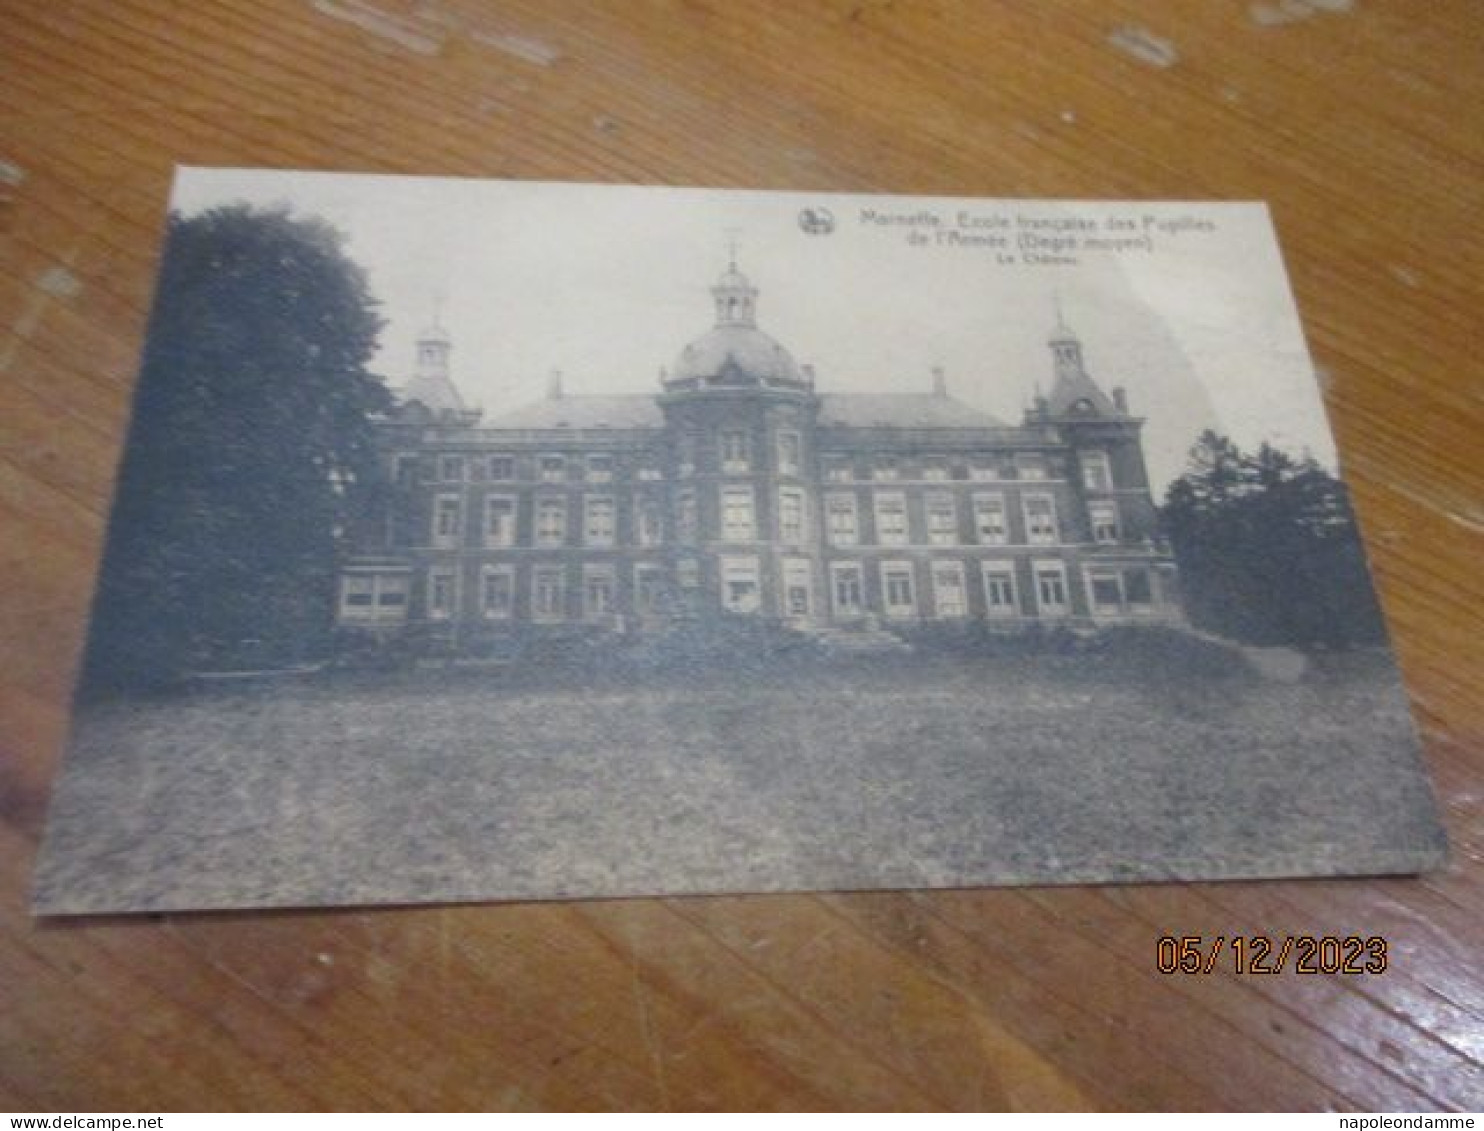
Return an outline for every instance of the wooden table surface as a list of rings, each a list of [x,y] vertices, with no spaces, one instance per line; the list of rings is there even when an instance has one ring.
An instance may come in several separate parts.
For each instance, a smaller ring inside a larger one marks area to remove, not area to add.
[[[5,0],[0,5],[0,878],[0,1109],[747,1107],[1452,1108],[1484,1107],[1484,460],[1480,224],[1484,224],[1484,19],[1469,0],[1186,0],[1126,2],[537,3],[460,0]],[[224,914],[40,925],[26,911],[29,872],[56,763],[146,314],[168,180],[176,162],[551,179],[1036,197],[1267,198],[1273,207],[1454,843],[1452,866],[1420,879],[692,899],[312,913]],[[1338,933],[1386,936],[1393,962],[1384,977],[1171,977],[1155,972],[1155,938],[1160,934]]]

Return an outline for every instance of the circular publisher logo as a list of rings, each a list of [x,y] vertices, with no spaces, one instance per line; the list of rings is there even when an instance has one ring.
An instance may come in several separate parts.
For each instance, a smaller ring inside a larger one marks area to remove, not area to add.
[[[801,210],[798,220],[800,228],[807,234],[814,235],[828,235],[834,230],[835,222],[833,215],[828,209],[821,207],[812,207]]]

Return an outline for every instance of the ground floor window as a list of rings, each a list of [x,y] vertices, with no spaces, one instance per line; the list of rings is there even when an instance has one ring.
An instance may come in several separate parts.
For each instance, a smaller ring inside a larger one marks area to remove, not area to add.
[[[586,619],[597,619],[612,613],[615,608],[615,575],[611,566],[603,565],[593,566],[584,566],[583,589],[583,612]]]
[[[652,616],[661,612],[663,600],[664,580],[663,572],[659,566],[642,564],[635,567],[635,610],[642,616]]]
[[[1046,615],[1065,615],[1069,610],[1069,606],[1065,567],[1062,562],[1035,562],[1034,569],[1037,601],[1040,612]]]
[[[1102,566],[1088,568],[1086,572],[1088,593],[1093,615],[1116,615],[1124,613],[1146,613],[1152,610],[1153,597],[1149,571],[1145,566],[1133,567]]]
[[[912,564],[905,562],[888,562],[881,565],[881,573],[885,612],[889,616],[909,616],[915,614],[916,606]]]
[[[393,574],[346,574],[342,579],[340,611],[342,620],[362,622],[385,621],[399,621],[405,618],[410,579],[405,573]]]
[[[756,558],[724,558],[721,562],[723,607],[731,612],[747,614],[758,612],[761,603],[758,562]]]
[[[808,560],[789,560],[784,563],[784,578],[786,614],[791,617],[806,617],[810,615],[812,601],[810,567]]]
[[[963,562],[937,562],[932,565],[931,571],[936,612],[940,618],[965,617],[968,613]]]
[[[1013,616],[1017,614],[1016,588],[1014,566],[1010,563],[985,563],[982,568],[987,614],[992,617]]]
[[[481,606],[483,615],[490,619],[508,619],[513,612],[515,578],[513,568],[507,567],[485,566],[481,573]]]
[[[537,567],[532,574],[532,610],[534,618],[540,620],[560,620],[564,614],[565,583],[563,570],[559,567]]]
[[[1088,569],[1087,574],[1089,604],[1093,615],[1120,614],[1123,610],[1123,590],[1121,574],[1115,569]]]
[[[863,613],[863,588],[862,573],[860,565],[841,563],[831,565],[832,592],[834,611],[837,616],[853,616]]]
[[[448,619],[453,615],[455,588],[455,574],[449,570],[435,570],[429,574],[427,595],[428,615],[432,619]]]

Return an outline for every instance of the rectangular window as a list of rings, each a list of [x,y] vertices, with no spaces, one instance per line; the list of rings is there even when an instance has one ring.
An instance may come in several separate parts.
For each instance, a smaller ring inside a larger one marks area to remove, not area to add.
[[[1089,491],[1104,492],[1112,490],[1112,482],[1109,458],[1106,452],[1098,451],[1085,451],[1078,454],[1084,488]]]
[[[647,564],[640,564],[635,567],[635,601],[636,611],[642,616],[654,616],[662,611],[664,585],[663,572],[659,566]]]
[[[756,536],[753,492],[751,487],[726,487],[722,493],[722,540],[733,542],[752,541]]]
[[[584,541],[587,546],[605,547],[614,545],[616,540],[616,509],[614,499],[606,496],[589,496],[585,499],[584,518]]]
[[[884,545],[901,545],[908,543],[908,529],[905,497],[899,493],[883,493],[877,493],[874,499],[877,542]]]
[[[721,562],[723,607],[731,612],[746,614],[758,612],[760,606],[760,594],[758,562],[756,558],[722,558]]]
[[[613,459],[611,455],[605,454],[592,454],[587,457],[585,471],[585,478],[587,482],[602,483],[612,482],[613,477]]]
[[[943,481],[949,478],[947,461],[938,459],[930,459],[925,461],[922,470],[922,479],[930,481]]]
[[[859,540],[856,496],[852,494],[829,495],[826,502],[829,527],[829,539],[831,544],[839,546],[852,546],[857,544]]]
[[[1088,596],[1093,615],[1115,615],[1123,611],[1122,579],[1119,571],[1111,569],[1089,569],[1086,575],[1088,586]]]
[[[549,566],[541,566],[532,571],[532,616],[537,620],[550,621],[563,619],[564,615],[565,589],[564,572],[561,567]]]
[[[680,477],[687,477],[693,475],[696,469],[697,450],[698,444],[694,434],[688,433],[681,436],[678,442],[677,472]]]
[[[455,575],[450,571],[444,570],[436,570],[429,574],[428,585],[428,615],[430,619],[447,619],[452,616],[454,607]]]
[[[999,479],[998,466],[995,461],[983,458],[972,460],[969,465],[969,478],[976,481],[993,481]]]
[[[947,492],[932,492],[927,495],[925,500],[928,540],[931,545],[953,545],[958,543],[958,526],[957,511],[954,496]]]
[[[514,586],[515,582],[513,569],[509,567],[485,566],[481,572],[481,609],[483,616],[489,619],[509,619],[513,612]]]
[[[914,614],[916,607],[912,564],[904,562],[886,562],[881,564],[881,575],[884,606],[884,610],[887,616],[909,616]]]
[[[878,458],[873,469],[873,477],[878,480],[893,481],[900,479],[900,466],[898,460],[894,457],[887,456]]]
[[[799,433],[792,431],[780,431],[777,438],[778,450],[778,468],[780,473],[787,474],[797,474],[801,467],[801,439]]]
[[[583,572],[583,612],[585,619],[594,620],[607,616],[615,611],[615,576],[613,567],[606,565],[586,565]]]
[[[419,462],[415,455],[405,454],[399,454],[394,458],[393,469],[393,481],[400,486],[409,486],[417,482]]]
[[[1037,453],[1021,453],[1014,456],[1014,464],[1017,478],[1024,480],[1042,480],[1046,478],[1046,465],[1044,457]]]
[[[972,501],[973,505],[975,534],[977,543],[987,545],[1000,545],[1008,543],[1008,529],[1004,496],[999,494],[975,494]]]
[[[439,479],[444,482],[461,482],[464,477],[464,461],[462,457],[445,455],[439,458]]]
[[[459,495],[438,495],[435,501],[433,521],[433,546],[447,548],[457,544],[461,525],[461,509]]]
[[[539,458],[539,477],[542,482],[559,483],[566,482],[566,461],[564,456],[558,455],[544,455]]]
[[[780,493],[780,536],[785,543],[798,544],[804,540],[804,498],[803,493],[795,490],[785,490]]]
[[[371,617],[375,601],[375,577],[371,575],[347,575],[342,580],[341,608],[343,615],[362,619]]]
[[[646,456],[638,463],[635,472],[635,478],[640,481],[647,482],[659,481],[663,477],[659,462],[652,457]]]
[[[659,500],[642,494],[635,499],[635,540],[639,546],[648,547],[660,545],[663,538],[662,513]]]
[[[1027,494],[1022,501],[1028,541],[1032,544],[1055,544],[1058,540],[1058,535],[1054,499],[1051,495],[1041,494]]]
[[[677,495],[676,510],[677,531],[678,539],[683,542],[693,543],[698,539],[699,527],[697,498],[693,490],[684,490]]]
[[[931,567],[936,615],[941,618],[953,618],[966,616],[968,611],[963,562],[934,562]]]
[[[513,457],[501,455],[493,455],[488,457],[487,464],[487,478],[492,481],[511,481],[515,479],[515,461]]]
[[[1015,575],[1013,566],[1009,563],[984,563],[982,567],[987,612],[990,617],[1014,616],[1018,612],[1016,598]]]
[[[1088,512],[1094,541],[1100,543],[1117,543],[1120,539],[1119,516],[1116,502],[1109,500],[1095,500],[1088,503]]]
[[[787,559],[784,563],[785,610],[788,617],[806,617],[810,615],[812,590],[810,563],[806,560],[796,559]]]
[[[831,567],[832,593],[833,606],[835,615],[847,617],[860,615],[864,610],[862,571],[859,565],[851,563],[833,563]]]
[[[545,498],[538,500],[536,519],[536,545],[544,547],[554,547],[564,545],[566,541],[566,511],[565,500],[558,498]]]
[[[750,447],[748,434],[741,430],[723,430],[720,435],[722,470],[729,473],[744,472],[750,469]]]
[[[1065,615],[1069,610],[1065,570],[1064,565],[1059,562],[1035,562],[1034,571],[1038,607],[1043,614],[1052,615]]]
[[[515,544],[516,532],[516,500],[509,496],[487,496],[485,503],[485,542],[488,547],[508,547]]]

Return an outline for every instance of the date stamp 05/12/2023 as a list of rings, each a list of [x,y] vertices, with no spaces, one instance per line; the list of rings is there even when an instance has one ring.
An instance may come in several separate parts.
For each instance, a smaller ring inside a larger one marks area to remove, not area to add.
[[[1389,952],[1387,940],[1381,936],[1291,935],[1176,936],[1168,934],[1159,937],[1156,944],[1156,967],[1164,974],[1213,974],[1219,969],[1230,969],[1239,974],[1279,974],[1290,971],[1300,974],[1380,975],[1388,970]]]

